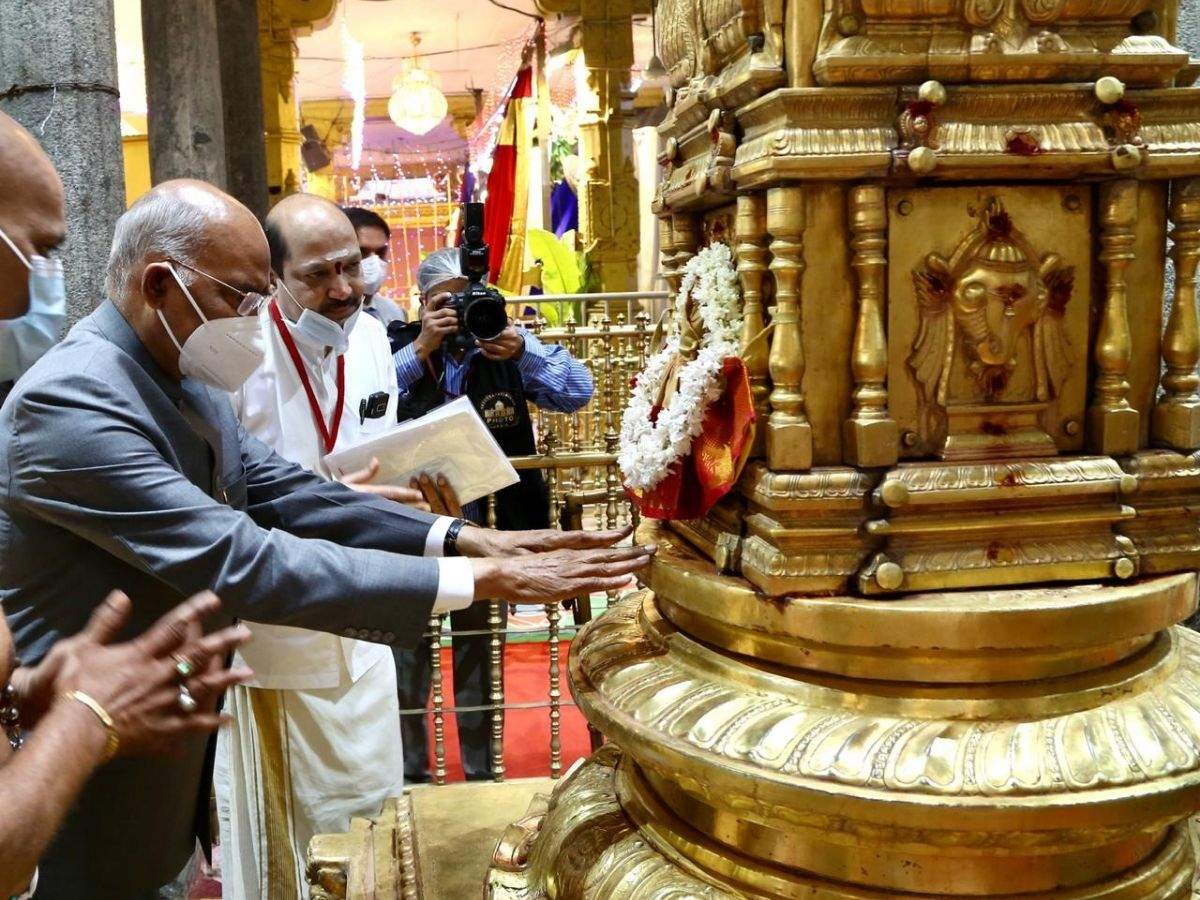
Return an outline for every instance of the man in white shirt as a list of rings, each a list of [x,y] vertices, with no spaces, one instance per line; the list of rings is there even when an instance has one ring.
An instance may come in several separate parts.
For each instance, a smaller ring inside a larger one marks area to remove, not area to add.
[[[351,816],[376,814],[385,798],[401,792],[403,772],[396,675],[390,646],[366,641],[293,627],[250,623],[254,640],[241,655],[256,675],[244,688],[229,693],[227,704],[235,723],[221,735],[216,764],[224,897],[242,900],[273,895],[304,897],[305,847],[314,834],[346,830]],[[259,317],[265,353],[263,364],[231,398],[244,428],[285,458],[329,479],[324,455],[387,429],[396,421],[397,381],[384,326],[360,310],[363,294],[360,253],[353,226],[336,205],[313,195],[292,195],[274,207],[265,223],[278,287]],[[351,484],[415,505],[424,499],[418,490]]]

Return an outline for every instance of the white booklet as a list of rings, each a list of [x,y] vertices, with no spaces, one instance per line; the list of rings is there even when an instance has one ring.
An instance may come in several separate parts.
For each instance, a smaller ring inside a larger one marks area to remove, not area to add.
[[[383,433],[349,447],[339,449],[323,458],[335,478],[363,469],[375,458],[379,460],[379,472],[374,483],[408,486],[412,479],[424,472],[432,476],[444,475],[462,503],[469,503],[517,482],[518,474],[467,398],[461,397],[416,419],[401,423]]]

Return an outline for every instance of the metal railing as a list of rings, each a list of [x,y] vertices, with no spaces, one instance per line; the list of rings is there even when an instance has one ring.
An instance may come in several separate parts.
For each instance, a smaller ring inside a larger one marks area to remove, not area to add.
[[[666,293],[533,297],[530,301],[546,303],[578,303],[586,317],[581,325],[569,313],[561,326],[550,327],[542,316],[525,322],[544,342],[562,344],[591,371],[595,388],[591,402],[574,413],[551,412],[531,405],[539,452],[510,460],[518,470],[542,469],[549,491],[549,518],[553,528],[619,528],[636,521],[636,511],[626,500],[616,460],[622,412],[628,401],[633,377],[645,364],[652,335],[646,301],[664,299]],[[425,714],[433,737],[432,781],[439,785],[447,782],[446,724],[448,715],[475,712],[491,713],[489,750],[493,779],[505,779],[504,741],[505,713],[514,710],[546,709],[549,725],[549,765],[545,774],[556,778],[563,772],[562,713],[575,704],[562,694],[560,683],[565,664],[559,648],[562,640],[571,638],[591,617],[596,596],[575,598],[570,622],[564,622],[564,607],[557,603],[544,604],[545,628],[508,630],[501,602],[490,603],[486,630],[448,630],[446,615],[432,616],[424,639],[431,656],[431,702],[426,710],[404,709],[402,714]],[[449,637],[487,634],[489,642],[487,703],[472,706],[447,704],[441,652]],[[548,661],[544,699],[515,703],[506,698],[503,672],[506,633],[547,644]],[[495,524],[496,498],[493,494],[486,499],[488,523]],[[593,747],[599,744],[599,735],[589,727]],[[603,602],[614,601],[617,592],[609,592]]]

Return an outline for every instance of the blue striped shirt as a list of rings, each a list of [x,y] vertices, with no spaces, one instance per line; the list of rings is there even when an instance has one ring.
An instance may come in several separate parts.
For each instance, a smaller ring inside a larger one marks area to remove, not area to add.
[[[592,374],[561,345],[543,343],[528,330],[518,327],[524,339],[524,352],[515,360],[528,398],[542,408],[556,412],[573,412],[588,404],[594,389]],[[477,348],[470,348],[459,362],[443,348],[441,355],[443,365],[442,388],[447,397],[458,397],[464,392],[466,376],[472,360],[482,352]],[[410,343],[394,354],[399,394],[404,396],[426,371]]]

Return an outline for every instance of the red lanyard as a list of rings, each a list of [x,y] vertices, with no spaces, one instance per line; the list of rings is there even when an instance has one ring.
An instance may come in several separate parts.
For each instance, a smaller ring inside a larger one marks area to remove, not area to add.
[[[337,440],[344,407],[345,390],[344,371],[344,354],[337,357],[337,369],[336,373],[337,389],[336,405],[331,418],[331,424],[327,427],[322,415],[307,372],[294,341],[285,325],[276,301],[273,299],[270,306],[270,313],[289,354],[306,393],[313,419],[323,441],[326,453],[332,452]]]

